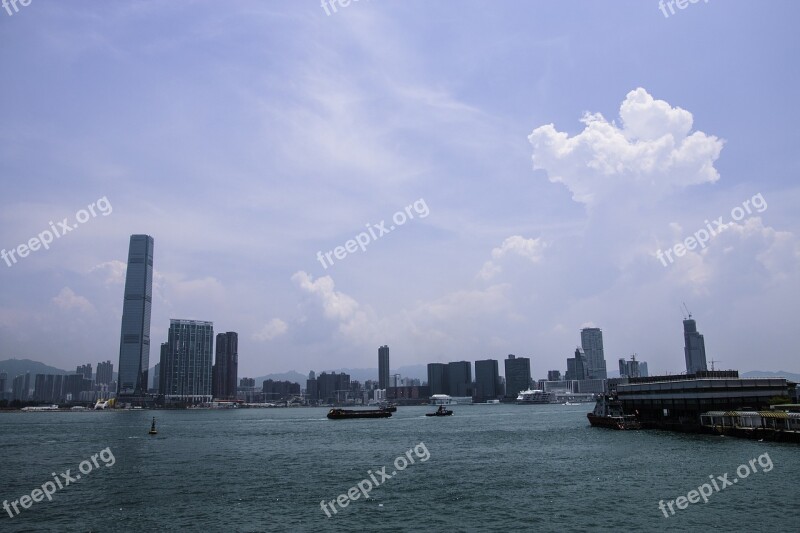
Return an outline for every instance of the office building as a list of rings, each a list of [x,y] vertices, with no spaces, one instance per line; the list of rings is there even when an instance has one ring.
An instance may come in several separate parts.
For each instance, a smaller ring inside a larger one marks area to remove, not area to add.
[[[97,365],[97,370],[95,380],[96,385],[108,385],[112,383],[113,379],[113,365],[110,360],[105,362],[99,362]]]
[[[22,393],[23,394],[22,401],[29,401],[31,396],[31,377],[29,372],[26,372],[24,379],[24,385]]]
[[[148,380],[150,340],[150,326],[152,295],[153,249],[154,243],[153,238],[147,235],[132,235],[130,238],[121,327],[119,363],[118,368],[118,396],[135,398],[144,396],[147,390]]]
[[[551,370],[549,371],[548,372],[548,376],[547,380],[550,381],[560,381],[562,380],[561,373],[559,370]]]
[[[388,345],[385,345],[378,348],[378,376],[379,388],[384,389],[388,388],[390,386],[389,379],[390,372],[389,359],[389,349]]]
[[[317,381],[314,371],[310,371],[308,378],[306,382],[306,398],[307,402],[311,403],[315,403],[319,400],[319,395]]]
[[[160,363],[163,380],[160,388],[166,402],[171,403],[187,403],[192,404],[209,403],[212,399],[212,365],[214,338],[212,322],[203,321],[171,319],[167,343],[162,346]]]
[[[236,395],[236,386],[238,375],[238,334],[235,332],[217,333],[216,340],[216,357],[214,366],[212,371],[213,377],[213,388],[212,392],[214,397],[220,399],[235,399]]]
[[[570,381],[590,379],[589,377],[588,368],[589,365],[587,357],[581,348],[576,348],[574,358],[567,358],[567,370],[565,376],[565,380]]]
[[[475,362],[475,395],[476,401],[481,402],[497,399],[501,396],[499,368],[498,361],[493,359],[479,360]]]
[[[629,362],[622,358],[619,359],[619,367],[620,377],[647,377],[647,362],[637,361],[634,354]]]
[[[588,362],[587,374],[589,379],[607,379],[607,374],[606,362],[604,355],[602,332],[600,328],[585,328],[581,330],[581,346]]]
[[[8,378],[8,374],[5,372],[0,372],[0,400],[4,400],[7,389]]]
[[[692,318],[690,313],[689,318],[683,320],[683,324],[685,345],[685,354],[686,370],[687,374],[693,374],[703,371],[707,371],[707,366],[704,339],[703,335],[697,331],[696,321]]]
[[[160,378],[161,374],[160,369],[160,362],[153,367],[153,375],[150,387],[158,393],[160,386]],[[159,360],[160,361],[160,357]]]
[[[473,397],[472,382],[472,370],[470,361],[448,362],[448,394],[457,397]]]
[[[440,363],[429,363],[427,367],[428,385],[431,395],[438,394],[449,394],[448,364]]]
[[[530,359],[523,357],[517,357],[513,354],[509,354],[507,358],[504,362],[505,372],[506,388],[505,397],[516,399],[520,392],[529,389],[531,382]]]

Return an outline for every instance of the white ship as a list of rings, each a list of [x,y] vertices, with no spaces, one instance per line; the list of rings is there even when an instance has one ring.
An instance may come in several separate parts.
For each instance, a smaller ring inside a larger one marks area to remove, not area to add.
[[[545,404],[554,403],[556,399],[554,394],[546,391],[535,389],[529,389],[520,392],[516,400],[516,404]]]

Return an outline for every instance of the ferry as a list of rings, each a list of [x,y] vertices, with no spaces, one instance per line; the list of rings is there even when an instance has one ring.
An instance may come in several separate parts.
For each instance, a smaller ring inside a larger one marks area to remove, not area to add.
[[[555,394],[541,390],[528,389],[520,392],[516,400],[516,404],[547,404],[555,402]]]
[[[327,415],[327,419],[344,419],[367,418],[388,418],[392,416],[391,411],[381,410],[349,410],[337,408],[332,408]]]
[[[602,427],[621,430],[640,429],[640,423],[635,415],[626,415],[623,411],[621,402],[616,398],[604,395],[597,399],[595,408],[593,412],[587,413],[587,417],[592,427]]]

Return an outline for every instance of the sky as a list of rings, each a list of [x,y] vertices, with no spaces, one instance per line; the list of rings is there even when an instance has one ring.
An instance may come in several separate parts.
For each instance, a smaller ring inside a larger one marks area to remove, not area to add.
[[[800,371],[795,346],[800,282],[798,122],[798,2],[714,0],[661,9],[657,0],[581,1],[362,0],[324,6],[315,0],[110,2],[36,0],[0,12],[0,249],[0,358],[30,358],[64,369],[110,359],[117,368],[125,268],[130,234],[150,234],[155,240],[150,362],[154,364],[172,318],[213,321],[215,331],[239,333],[239,375],[377,366],[377,347],[389,344],[392,368],[423,363],[527,356],[536,380],[552,369],[564,371],[585,326],[602,327],[608,369],[615,370],[619,357],[648,361],[650,374],[684,372],[683,303],[696,320],[715,368]]]

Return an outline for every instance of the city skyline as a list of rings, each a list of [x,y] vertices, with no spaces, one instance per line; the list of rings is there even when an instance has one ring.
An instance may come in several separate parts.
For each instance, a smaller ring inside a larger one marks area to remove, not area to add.
[[[583,327],[603,327],[606,361],[639,352],[654,372],[684,372],[678,306],[687,301],[726,367],[799,370],[788,352],[800,288],[800,195],[790,148],[800,111],[782,104],[794,96],[792,13],[800,8],[788,3],[770,24],[753,28],[754,47],[731,31],[766,14],[753,4],[712,2],[665,19],[653,5],[587,3],[579,12],[589,29],[564,16],[561,5],[517,2],[465,7],[461,24],[435,28],[424,22],[453,14],[445,4],[416,9],[405,3],[359,2],[328,18],[317,5],[228,6],[223,20],[211,4],[165,10],[152,1],[131,9],[116,3],[82,3],[80,10],[35,8],[35,3],[3,21],[7,71],[26,73],[7,79],[0,166],[8,177],[0,211],[0,249],[17,251],[17,263],[0,261],[0,358],[30,358],[70,370],[86,358],[118,362],[119,338],[120,325],[128,236],[150,234],[160,243],[153,278],[153,324],[166,324],[171,317],[211,318],[238,331],[241,375],[321,367],[331,360],[358,367],[373,366],[376,346],[389,345],[398,366],[525,353],[539,371],[562,367]],[[66,219],[68,233],[21,259],[19,248]],[[479,39],[468,69],[451,55],[458,43]],[[698,27],[720,37],[700,48],[693,37]],[[654,43],[643,50],[622,44],[641,41],[641,28],[648,28]],[[168,332],[160,327],[151,334],[151,360]],[[79,216],[100,198],[114,211]],[[743,79],[771,89],[774,98],[761,98]],[[727,228],[700,245],[688,240],[720,227]],[[432,39],[448,44],[433,55],[421,44]],[[321,250],[335,259],[324,269],[315,256]],[[684,80],[687,62],[706,66]],[[57,34],[74,47],[38,38]],[[86,72],[53,65],[93,64]],[[605,30],[623,20],[612,43]],[[597,56],[598,42],[606,43],[606,62]],[[422,199],[430,213],[409,210]]]

